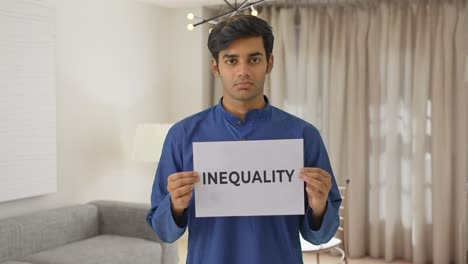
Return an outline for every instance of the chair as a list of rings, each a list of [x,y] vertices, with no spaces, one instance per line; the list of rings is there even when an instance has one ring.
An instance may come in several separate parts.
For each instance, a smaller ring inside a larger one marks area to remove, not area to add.
[[[339,211],[340,219],[340,225],[338,230],[334,237],[328,242],[324,244],[318,245],[314,245],[303,239],[301,235],[300,236],[301,247],[303,252],[311,252],[316,254],[317,262],[319,264],[320,262],[320,253],[322,252],[334,250],[338,251],[341,255],[341,260],[337,263],[347,263],[348,254],[347,227],[347,222],[346,224],[347,216],[347,202],[348,204],[347,193],[350,180],[347,178],[345,186],[340,186],[339,189],[341,195],[342,201]],[[338,238],[340,233],[343,239]]]

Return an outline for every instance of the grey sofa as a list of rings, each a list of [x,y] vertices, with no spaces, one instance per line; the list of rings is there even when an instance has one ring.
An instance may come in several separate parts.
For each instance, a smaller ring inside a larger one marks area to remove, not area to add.
[[[178,262],[177,244],[163,244],[147,224],[145,218],[150,205],[120,202],[104,201],[96,201],[91,203],[54,209],[0,220],[0,264],[23,264],[27,263],[38,264],[103,264],[107,263],[118,264],[130,263],[141,264],[174,264]]]

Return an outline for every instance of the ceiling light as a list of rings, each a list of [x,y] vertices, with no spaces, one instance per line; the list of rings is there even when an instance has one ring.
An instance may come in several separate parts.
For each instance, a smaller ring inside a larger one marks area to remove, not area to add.
[[[258,16],[258,11],[253,7],[255,6],[262,3],[266,1],[267,0],[259,0],[255,2],[251,2],[251,0],[246,0],[241,4],[238,6],[234,6],[230,4],[225,0],[226,4],[228,4],[231,9],[231,10],[227,12],[222,14],[208,19],[204,19],[196,16],[192,13],[187,14],[187,19],[189,20],[193,20],[194,18],[201,19],[202,19],[202,21],[197,23],[192,24],[192,23],[187,25],[187,30],[192,30],[197,26],[201,25],[205,23],[217,24],[219,21],[224,19],[236,15],[234,14],[239,14],[244,10],[250,8],[251,10],[251,15],[256,16]]]
[[[250,7],[251,9],[251,15],[254,16],[258,16],[258,11],[254,8],[255,7],[251,5]]]

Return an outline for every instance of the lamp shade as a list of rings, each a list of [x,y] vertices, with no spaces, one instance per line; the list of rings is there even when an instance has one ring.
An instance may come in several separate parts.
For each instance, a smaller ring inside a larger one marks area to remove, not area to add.
[[[147,162],[159,162],[160,157],[162,150],[165,138],[172,124],[162,123],[158,123],[154,124],[139,124],[136,129],[134,144],[133,160]]]

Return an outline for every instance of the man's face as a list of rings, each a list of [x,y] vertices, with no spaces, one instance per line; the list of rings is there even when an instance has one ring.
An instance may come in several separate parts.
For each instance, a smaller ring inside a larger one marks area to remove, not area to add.
[[[273,64],[273,57],[271,54],[268,62],[264,46],[262,37],[249,37],[235,40],[225,49],[219,53],[219,66],[213,58],[212,61],[212,70],[215,75],[221,78],[224,91],[223,95],[225,100],[237,101],[245,103],[254,102],[258,100],[263,100],[263,91],[266,74],[270,74]]]

